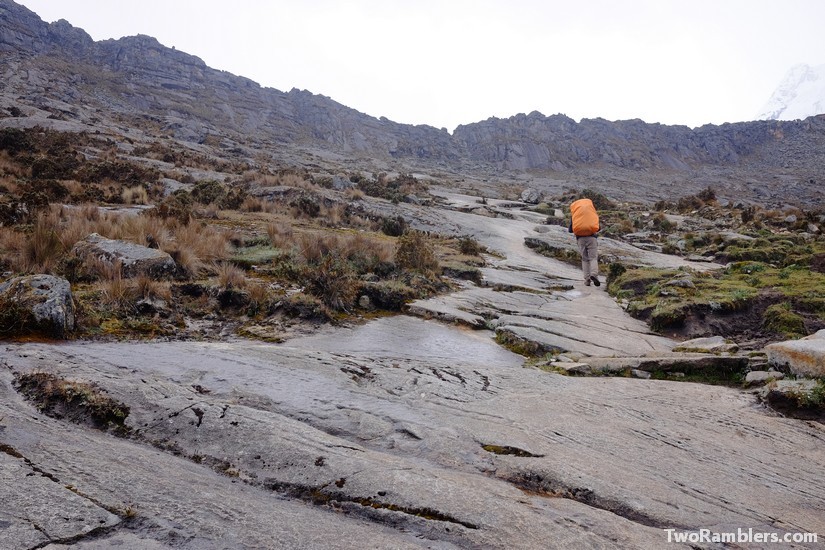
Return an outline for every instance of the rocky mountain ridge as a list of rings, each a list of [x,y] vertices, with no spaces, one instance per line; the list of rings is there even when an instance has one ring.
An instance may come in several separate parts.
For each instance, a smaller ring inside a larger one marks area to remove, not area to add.
[[[453,134],[425,125],[411,126],[369,116],[320,95],[295,89],[285,92],[262,87],[251,80],[208,67],[200,58],[163,46],[153,38],[142,35],[98,42],[64,20],[49,24],[24,7],[9,0],[0,0],[0,72],[3,76],[0,110],[24,114],[33,107],[51,112],[51,118],[81,123],[96,128],[126,127],[191,143],[218,141],[227,149],[290,152],[306,162],[320,154],[379,160],[396,169],[444,170],[490,174],[526,173],[571,181],[602,181],[602,189],[631,193],[630,183],[637,182],[652,199],[672,196],[671,184],[683,185],[686,193],[710,185],[736,188],[732,195],[738,198],[825,204],[819,181],[825,178],[825,115],[800,121],[760,121],[694,128],[649,124],[639,120],[615,121],[588,118],[578,122],[563,115],[546,116],[537,112],[459,126]],[[790,195],[776,185],[794,189]],[[19,122],[4,120],[6,126]]]

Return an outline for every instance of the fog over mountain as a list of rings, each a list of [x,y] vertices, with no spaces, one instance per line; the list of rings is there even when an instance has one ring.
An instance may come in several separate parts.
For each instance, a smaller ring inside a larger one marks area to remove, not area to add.
[[[825,64],[812,67],[806,64],[799,64],[790,69],[769,100],[756,116],[757,120],[795,120],[825,113]]]

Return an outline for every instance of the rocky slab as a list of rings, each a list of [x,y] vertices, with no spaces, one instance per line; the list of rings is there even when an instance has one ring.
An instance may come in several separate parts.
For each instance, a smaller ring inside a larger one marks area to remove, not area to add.
[[[825,531],[825,488],[822,426],[776,416],[759,407],[753,395],[728,388],[652,380],[568,377],[521,366],[521,359],[479,339],[478,333],[404,317],[337,333],[326,339],[337,351],[319,349],[319,338],[291,341],[289,346],[231,342],[219,343],[88,344],[5,346],[0,370],[2,441],[26,460],[110,510],[133,507],[138,517],[103,535],[136,537],[160,544],[186,540],[182,547],[312,547],[355,548],[365,540],[382,547],[654,548],[666,546],[665,528],[727,530],[738,527],[766,531]],[[94,382],[111,397],[130,406],[131,438],[118,438],[40,415],[12,389],[12,374],[37,369]],[[378,342],[384,333],[402,339],[418,327],[434,337],[444,330],[440,345],[385,346],[382,354],[359,350],[363,342]]]
[[[445,234],[473,236],[493,254],[486,257],[488,264],[482,271],[481,288],[471,286],[453,294],[412,302],[408,311],[413,314],[476,327],[492,328],[506,338],[525,341],[540,351],[567,352],[580,356],[638,356],[653,352],[670,350],[676,345],[674,341],[652,334],[645,323],[630,318],[602,287],[586,286],[582,283],[580,268],[540,254],[524,244],[534,238],[544,246],[560,247],[578,253],[574,238],[563,226],[537,225],[545,216],[505,205],[500,201],[488,201],[488,208],[503,214],[499,218],[482,218],[465,210],[477,205],[478,198],[444,191],[438,193],[450,209],[414,209],[410,205],[371,202],[368,207],[383,215],[403,215],[415,229]],[[600,239],[600,245],[606,254],[634,264],[704,271],[713,268],[707,264],[687,261],[681,258],[647,251],[608,239]]]

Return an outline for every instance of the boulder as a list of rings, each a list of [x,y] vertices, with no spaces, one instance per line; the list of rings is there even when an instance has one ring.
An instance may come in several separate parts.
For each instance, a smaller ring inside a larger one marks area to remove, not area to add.
[[[682,288],[687,288],[692,289],[696,287],[692,280],[686,277],[682,277],[684,278],[679,278],[673,279],[664,283],[664,286],[670,286]]]
[[[793,340],[769,344],[765,349],[769,363],[778,367],[788,367],[792,373],[798,376],[819,377],[825,377],[825,328],[812,335],[798,340]]]
[[[75,328],[75,312],[70,283],[66,279],[46,274],[33,275],[16,277],[0,285],[0,332],[14,334],[39,333],[58,338],[63,338]]]
[[[331,185],[333,190],[338,191],[345,191],[354,187],[356,187],[354,183],[348,179],[344,178],[340,176],[334,176]]]
[[[113,267],[116,263],[120,263],[122,277],[129,278],[142,274],[148,275],[154,278],[161,278],[173,275],[176,269],[176,264],[169,254],[160,250],[121,240],[111,240],[94,233],[75,244],[72,253],[86,263],[95,260]]]
[[[745,385],[749,386],[754,385],[762,384],[771,380],[780,380],[784,378],[784,373],[776,371],[752,371],[747,373],[745,380]]]
[[[534,189],[530,188],[524,190],[521,194],[521,201],[530,204],[539,204],[543,198],[543,193]]]

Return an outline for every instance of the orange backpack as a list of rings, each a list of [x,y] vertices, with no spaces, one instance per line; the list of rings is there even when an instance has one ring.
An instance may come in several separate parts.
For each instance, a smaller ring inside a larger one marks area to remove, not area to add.
[[[599,218],[591,199],[584,198],[573,202],[570,207],[572,218],[572,225],[573,233],[578,237],[587,236],[591,236],[599,231]]]

